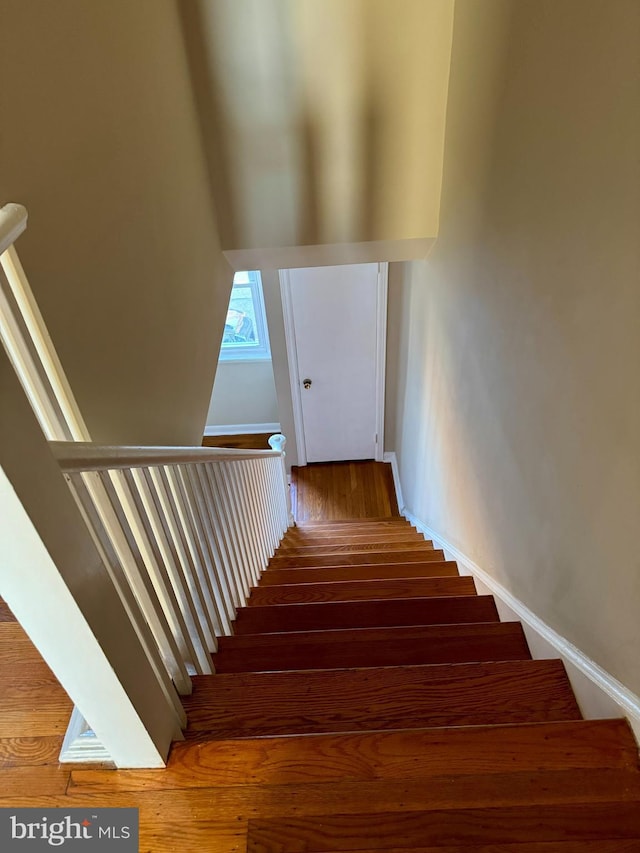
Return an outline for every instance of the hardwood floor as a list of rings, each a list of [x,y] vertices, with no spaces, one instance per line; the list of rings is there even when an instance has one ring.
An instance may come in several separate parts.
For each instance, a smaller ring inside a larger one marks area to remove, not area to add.
[[[249,450],[269,450],[268,440],[273,433],[257,433],[255,434],[243,434],[212,436],[204,436],[202,442],[202,447],[216,447]]]
[[[317,463],[292,469],[292,486],[295,493],[294,516],[299,524],[315,521],[326,521],[394,517],[399,517],[390,464],[368,461],[336,463]]]
[[[5,603],[0,602],[0,806],[6,797],[57,794],[64,792],[70,776],[70,769],[58,767],[58,757],[72,708],[71,702]]]

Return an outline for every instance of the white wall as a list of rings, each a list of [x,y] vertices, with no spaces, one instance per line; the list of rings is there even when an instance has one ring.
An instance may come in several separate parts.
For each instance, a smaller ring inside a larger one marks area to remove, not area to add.
[[[278,417],[282,434],[287,437],[286,460],[288,469],[298,464],[297,450],[288,358],[279,273],[274,269],[262,269],[261,275],[270,340],[273,370],[277,401]]]
[[[172,0],[135,0],[30,2],[2,0],[0,31],[0,116],[0,204],[17,201],[29,208],[29,228],[16,245],[94,440],[116,443],[200,443],[233,275],[220,253],[209,183],[177,3]]]
[[[552,627],[636,693],[640,692],[640,568],[636,538],[640,513],[640,345],[639,170],[640,136],[638,54],[640,7],[635,0],[584,3],[580,0],[457,0],[446,137],[440,236],[427,261],[406,264],[391,284],[392,313],[401,329],[389,359],[389,383],[396,388],[396,409],[391,415],[405,501],[408,509],[494,577]]]
[[[278,423],[278,409],[272,363],[270,359],[243,362],[223,361],[218,364],[207,420],[207,427],[232,425]]]
[[[241,379],[240,371],[234,372],[231,363],[220,363],[216,377],[207,423],[211,425],[238,423],[259,423],[270,422],[261,419],[270,413],[274,416],[270,421],[280,423],[281,432],[287,437],[286,458],[288,468],[297,464],[297,454],[289,371],[279,274],[276,269],[260,269],[272,358],[268,368],[264,363],[254,370],[255,364],[235,365],[240,370],[245,366],[253,377],[252,384],[259,383],[258,398],[262,401],[258,409],[251,401],[241,404],[252,406],[248,414],[261,415],[260,420],[234,421],[226,408],[217,405],[234,394],[233,379]],[[227,391],[224,396],[217,398],[219,388]],[[234,403],[230,402],[234,412],[239,413]]]

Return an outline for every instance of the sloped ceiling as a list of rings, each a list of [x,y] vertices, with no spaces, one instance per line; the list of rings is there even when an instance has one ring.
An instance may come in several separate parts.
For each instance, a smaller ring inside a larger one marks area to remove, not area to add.
[[[182,20],[211,181],[221,227],[223,248],[232,254],[248,250],[369,243],[373,241],[412,241],[417,244],[437,235],[454,0],[182,0]]]

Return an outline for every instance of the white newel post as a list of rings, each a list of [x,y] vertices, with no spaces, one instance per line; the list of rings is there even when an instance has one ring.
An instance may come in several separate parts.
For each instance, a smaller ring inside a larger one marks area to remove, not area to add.
[[[294,522],[292,510],[290,488],[286,468],[286,464],[285,460],[286,456],[285,449],[287,441],[286,437],[282,434],[273,434],[268,440],[269,446],[274,450],[281,453],[282,469],[282,474],[284,481],[285,491],[287,498],[287,526],[292,526]]]

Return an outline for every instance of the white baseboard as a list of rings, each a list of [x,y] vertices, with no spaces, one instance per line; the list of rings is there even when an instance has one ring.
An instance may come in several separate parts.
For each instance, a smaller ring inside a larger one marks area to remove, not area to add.
[[[397,460],[395,452],[385,452],[383,455],[383,462],[391,464],[393,478],[397,501],[399,512],[404,515],[404,504]]]
[[[275,434],[280,432],[282,426],[278,423],[253,423],[251,424],[213,425],[206,425],[204,432],[204,436],[216,436],[265,433]]]
[[[562,658],[583,715],[590,720],[620,716],[626,716],[636,736],[640,741],[640,698],[547,624],[489,574],[434,530],[404,508],[402,513],[413,525],[436,545],[444,550],[446,558],[457,562],[461,574],[474,576],[478,592],[494,595],[501,621],[521,621],[533,657],[537,659]]]

